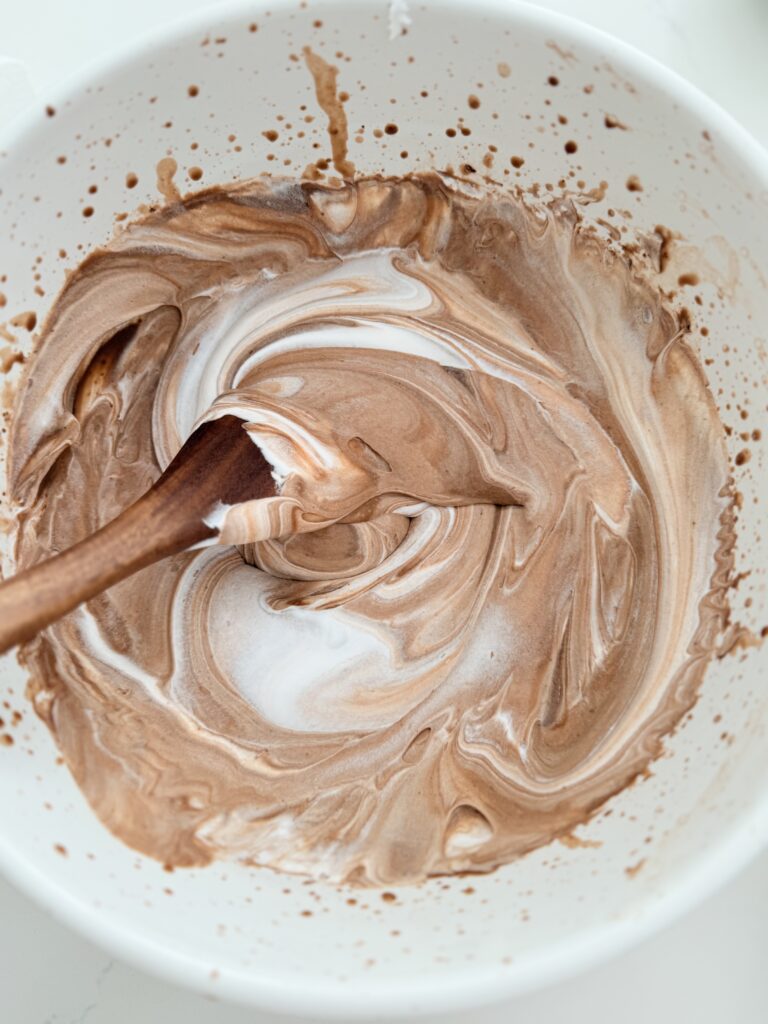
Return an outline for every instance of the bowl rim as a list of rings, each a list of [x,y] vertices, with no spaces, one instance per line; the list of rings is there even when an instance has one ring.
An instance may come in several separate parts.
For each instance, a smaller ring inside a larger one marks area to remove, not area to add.
[[[129,965],[189,989],[267,1011],[335,1019],[403,1017],[474,1009],[558,983],[625,951],[684,914],[735,876],[768,844],[768,789],[742,812],[736,824],[673,876],[674,886],[657,892],[637,914],[598,924],[558,942],[520,964],[464,968],[438,982],[418,979],[352,980],[343,987],[334,982],[304,977],[299,988],[293,979],[221,965],[215,984],[209,979],[210,963],[165,946],[140,929],[116,923],[26,860],[0,834],[0,871],[18,888],[58,920]],[[739,155],[768,190],[768,151],[729,113],[697,87],[653,57],[606,32],[569,15],[543,8],[527,0],[429,0],[429,9],[452,15],[504,17],[511,23],[524,23],[547,34],[565,33],[577,44],[606,48],[629,73],[656,86],[705,123],[713,126],[726,146]],[[92,83],[183,39],[234,19],[253,20],[268,7],[273,14],[295,7],[295,0],[212,0],[207,7],[142,34],[87,63],[52,88],[45,90],[0,129],[0,152],[24,146],[26,137],[40,130],[43,104],[60,107]],[[320,0],[311,7],[338,7],[349,0]],[[356,0],[356,4],[382,5],[384,0]]]

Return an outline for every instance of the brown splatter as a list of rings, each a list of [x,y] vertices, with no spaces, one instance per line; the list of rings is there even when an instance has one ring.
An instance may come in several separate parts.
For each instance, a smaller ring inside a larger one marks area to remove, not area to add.
[[[497,71],[500,77],[505,78],[510,77],[511,73],[511,68],[509,64],[505,62],[499,62],[497,65]]]
[[[559,78],[553,75],[552,75],[547,78],[547,82],[550,86],[555,87],[559,85]]]
[[[577,152],[578,147],[576,142],[572,140],[568,140],[564,145],[564,149],[567,154],[571,155]]]
[[[138,183],[138,177],[134,172],[129,172],[126,176],[125,182],[126,188],[131,189],[135,187]]]
[[[565,846],[570,849],[588,849],[599,848],[602,846],[602,842],[598,840],[585,839],[572,834],[559,836],[559,841]]]
[[[385,125],[384,132],[389,135],[393,135],[398,133],[399,129],[397,125],[393,123],[389,123]]]
[[[630,878],[634,878],[640,871],[646,863],[646,858],[643,858],[635,864],[625,868],[625,874]]]
[[[627,125],[622,122],[614,115],[606,114],[604,120],[605,127],[609,129],[629,130]]]
[[[179,201],[180,197],[180,193],[176,185],[173,180],[178,168],[176,160],[171,157],[165,157],[159,161],[156,168],[157,178],[157,188],[164,197],[167,202],[172,203]]]
[[[388,891],[386,891],[381,894],[381,898],[383,902],[392,903],[397,901],[397,897],[395,893]]]
[[[596,186],[588,190],[579,185],[582,189],[581,198],[582,203],[600,202],[605,198],[608,188],[608,182],[604,180]]]
[[[561,46],[553,40],[549,40],[546,44],[547,47],[552,50],[564,61],[577,61],[574,52]]]
[[[199,87],[193,84],[189,85],[187,90],[188,96],[193,98],[199,96]]]
[[[745,448],[738,453],[735,457],[735,463],[737,466],[741,466],[745,464],[751,460],[751,451]]]
[[[56,112],[55,108],[51,105],[45,106],[45,112],[48,117],[52,117],[55,116]]]
[[[188,175],[191,180],[195,181],[199,181],[203,176],[203,169],[197,166],[193,166],[188,169]]]
[[[764,632],[758,637],[751,629],[735,622],[728,627],[722,640],[715,652],[718,661],[737,650],[745,650],[762,645],[762,641],[765,637]]]
[[[639,179],[636,175],[630,175],[626,182],[626,187],[629,192],[643,192],[643,187]]]
[[[279,134],[276,130],[272,129],[261,132],[264,138],[265,137],[268,141],[273,142],[277,141]]]
[[[523,158],[518,156],[511,156],[510,162],[513,167],[517,169],[521,168],[525,162]]]
[[[685,286],[697,286],[700,282],[699,276],[695,273],[683,273],[678,278],[678,285],[682,287]]]
[[[0,736],[0,743],[6,746],[11,746],[14,744],[14,740],[11,735],[6,733]]]
[[[37,322],[37,316],[35,312],[31,311],[25,311],[10,319],[10,324],[14,326],[23,328],[30,332],[35,329]]]
[[[337,94],[337,80],[339,68],[330,64],[313,52],[309,46],[305,46],[302,51],[309,71],[313,76],[317,101],[328,118],[328,128],[331,144],[334,167],[343,178],[354,178],[355,166],[348,158],[348,127],[346,114],[344,107]]]
[[[660,240],[658,255],[658,266],[660,273],[664,272],[668,264],[672,254],[672,245],[677,235],[670,229],[660,224],[655,226],[654,230],[654,234],[658,236]]]
[[[480,105],[480,99],[474,94],[470,94],[467,100],[469,108],[474,110],[479,109]]]
[[[54,844],[54,849],[60,856],[64,857],[68,857],[68,850],[64,845],[60,843]]]
[[[8,347],[0,348],[0,374],[8,374],[14,365],[24,363],[25,359],[23,354]]]

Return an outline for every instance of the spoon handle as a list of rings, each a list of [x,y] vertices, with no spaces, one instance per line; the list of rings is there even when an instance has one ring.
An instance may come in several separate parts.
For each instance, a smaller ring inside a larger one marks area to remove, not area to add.
[[[216,531],[199,519],[196,529],[185,531],[183,540],[174,533],[169,536],[157,536],[153,530],[153,521],[162,504],[162,492],[159,497],[150,491],[99,531],[68,549],[0,584],[0,652],[30,639],[41,629],[114,584],[158,560],[214,535]]]
[[[204,424],[194,432],[157,482],[136,502],[94,534],[61,553],[22,572],[0,584],[0,653],[33,637],[38,631],[104,590],[153,563],[215,536],[218,530],[203,521],[220,501],[229,504],[275,494],[270,466],[236,417],[226,416]]]

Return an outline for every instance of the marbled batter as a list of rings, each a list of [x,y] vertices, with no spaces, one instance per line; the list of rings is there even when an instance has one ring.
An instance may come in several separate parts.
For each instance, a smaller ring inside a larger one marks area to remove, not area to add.
[[[645,767],[694,698],[723,624],[732,535],[724,436],[705,377],[677,319],[630,261],[584,229],[570,200],[532,207],[513,197],[426,175],[405,180],[363,180],[335,189],[307,183],[248,183],[189,196],[137,222],[80,265],[54,306],[17,405],[11,452],[11,494],[20,510],[17,553],[20,568],[74,543],[114,516],[153,482],[200,420],[236,413],[274,466],[280,494],[262,503],[210,510],[222,542],[148,568],[50,628],[22,651],[36,700],[83,791],[102,820],[128,844],[172,865],[193,865],[227,857],[336,880],[386,885],[462,870],[485,871],[569,831]]]

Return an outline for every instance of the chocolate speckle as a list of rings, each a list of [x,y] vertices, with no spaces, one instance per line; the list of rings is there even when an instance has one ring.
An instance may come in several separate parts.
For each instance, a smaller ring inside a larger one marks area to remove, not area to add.
[[[480,106],[480,100],[476,95],[470,94],[467,101],[469,108],[477,110]]]
[[[643,187],[639,179],[636,175],[630,175],[627,180],[626,185],[627,190],[631,192],[643,192]]]
[[[33,311],[26,311],[13,317],[9,322],[14,326],[23,328],[30,332],[34,330],[37,324],[37,314]]]
[[[187,90],[188,96],[193,98],[199,96],[199,89],[197,85],[191,84]]]
[[[554,75],[548,77],[547,82],[550,86],[555,87],[559,85],[559,79]]]
[[[565,152],[570,155],[576,153],[578,148],[576,141],[570,140],[565,143],[564,148]]]
[[[126,175],[125,184],[128,189],[133,189],[137,185],[138,181],[138,177],[135,173],[131,172]]]
[[[203,170],[197,166],[193,166],[188,169],[188,175],[191,180],[196,181],[200,180],[203,175]]]
[[[385,125],[384,130],[386,134],[391,135],[397,134],[399,130],[397,125],[393,123],[389,123]]]

